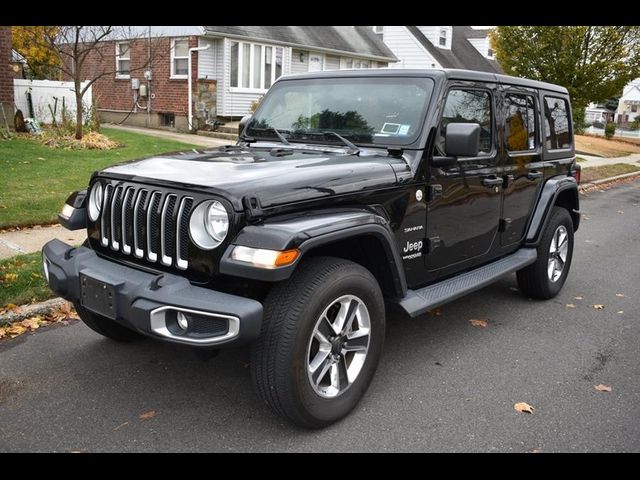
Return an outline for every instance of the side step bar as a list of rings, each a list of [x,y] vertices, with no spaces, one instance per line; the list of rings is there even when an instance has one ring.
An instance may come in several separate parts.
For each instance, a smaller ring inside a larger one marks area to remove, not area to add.
[[[418,290],[408,290],[407,295],[397,303],[412,317],[416,317],[430,310],[488,285],[505,275],[515,272],[520,269],[535,262],[537,258],[537,251],[532,248],[522,248],[515,253],[489,264]]]

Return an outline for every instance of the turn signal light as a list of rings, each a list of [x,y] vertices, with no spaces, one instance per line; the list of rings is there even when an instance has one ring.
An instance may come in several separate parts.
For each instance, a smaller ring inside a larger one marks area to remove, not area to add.
[[[271,269],[292,264],[300,255],[299,249],[292,249],[284,251],[280,251],[263,249],[258,249],[242,246],[235,246],[231,254],[232,259],[240,262],[249,263],[257,267]]]
[[[275,261],[275,266],[283,266],[288,265],[294,262],[298,257],[301,252],[297,249],[293,249],[291,250],[283,251],[279,253]]]

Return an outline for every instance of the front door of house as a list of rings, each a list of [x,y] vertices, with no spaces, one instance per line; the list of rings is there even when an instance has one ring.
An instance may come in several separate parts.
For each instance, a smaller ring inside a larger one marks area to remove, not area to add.
[[[323,71],[324,57],[322,54],[317,54],[311,53],[309,56],[309,64],[308,71],[310,72]]]

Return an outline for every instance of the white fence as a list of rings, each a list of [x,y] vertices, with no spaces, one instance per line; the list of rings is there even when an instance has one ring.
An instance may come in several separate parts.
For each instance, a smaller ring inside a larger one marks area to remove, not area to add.
[[[39,122],[46,124],[52,123],[52,116],[51,112],[54,108],[57,99],[56,120],[60,121],[61,117],[63,98],[64,98],[65,107],[72,116],[71,118],[75,120],[76,104],[74,82],[68,81],[34,80],[14,79],[14,100],[17,108],[21,110],[25,118],[30,116],[27,93],[31,92],[34,118]],[[83,104],[86,111],[91,108],[92,92],[92,87],[89,87],[83,98]],[[83,89],[88,82],[82,82]]]

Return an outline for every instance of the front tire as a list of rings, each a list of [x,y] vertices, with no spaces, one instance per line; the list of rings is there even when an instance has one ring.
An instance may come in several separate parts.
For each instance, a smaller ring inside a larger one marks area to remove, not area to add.
[[[252,378],[259,397],[274,411],[299,426],[310,428],[319,428],[327,426],[346,416],[356,405],[367,389],[375,372],[383,347],[385,332],[385,314],[383,298],[377,281],[367,269],[351,261],[329,257],[319,257],[303,261],[289,280],[273,287],[264,303],[264,318],[261,334],[253,348],[251,363]]]
[[[574,235],[573,224],[570,214],[565,208],[554,206],[549,220],[537,249],[538,256],[536,262],[517,272],[517,279],[520,290],[530,297],[540,299],[549,299],[555,297],[562,288],[568,275],[571,263],[574,244]]]

